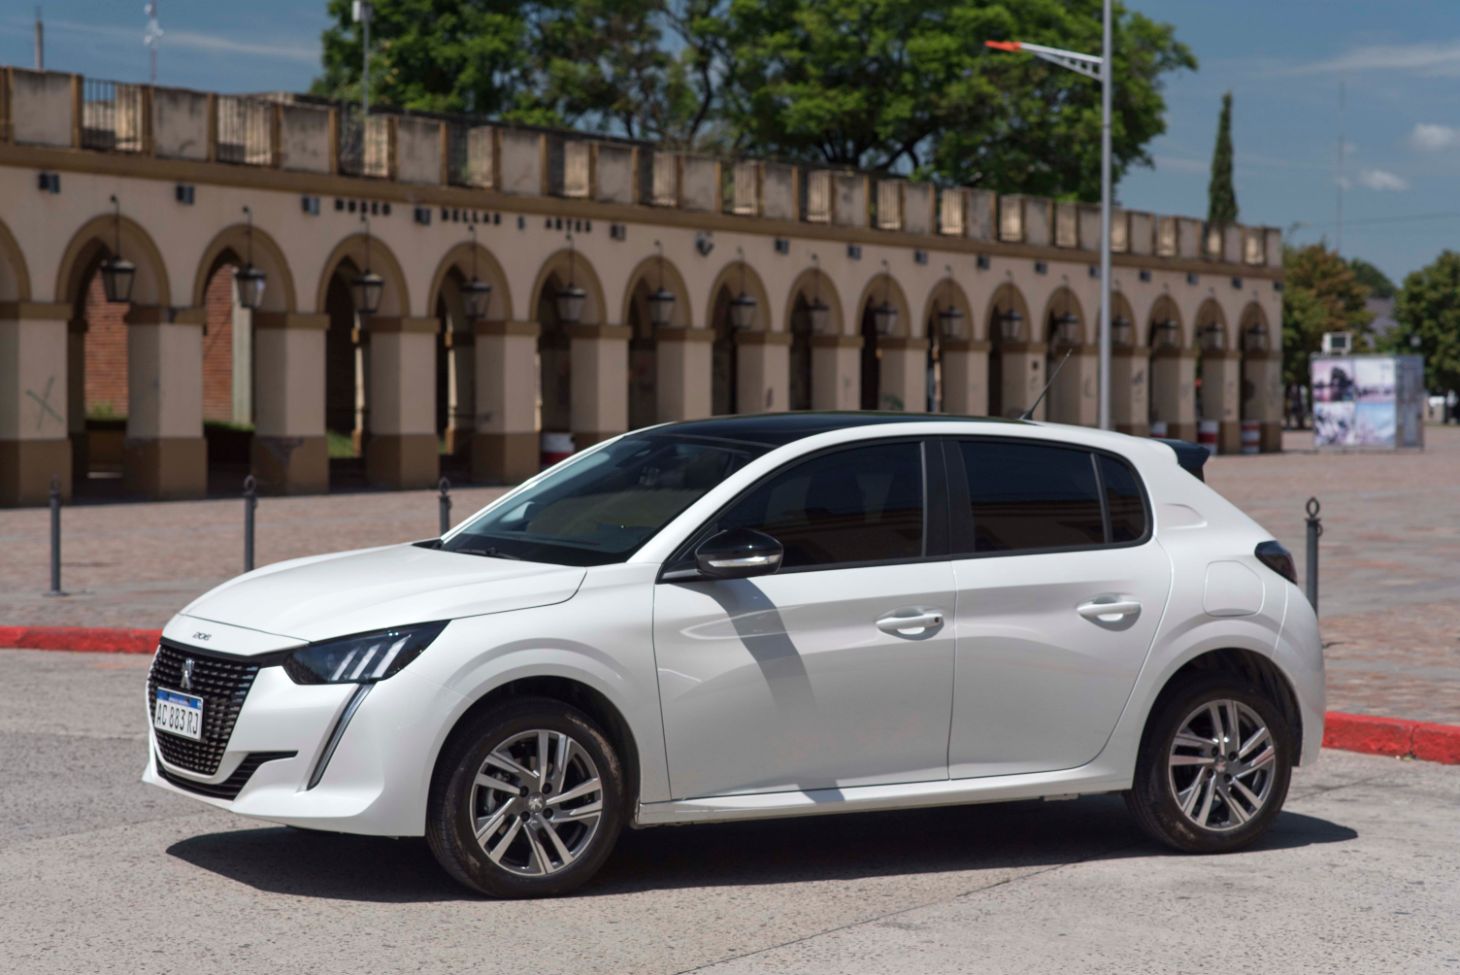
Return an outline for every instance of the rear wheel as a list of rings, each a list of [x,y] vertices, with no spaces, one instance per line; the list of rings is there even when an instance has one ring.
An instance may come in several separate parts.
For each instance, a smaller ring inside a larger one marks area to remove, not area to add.
[[[585,714],[568,705],[548,699],[524,699],[485,713],[454,738],[437,769],[428,810],[427,841],[438,860],[454,878],[477,891],[499,897],[551,896],[568,892],[590,879],[609,855],[622,824],[623,780],[620,761],[606,737]]]
[[[1211,853],[1232,851],[1250,844],[1269,827],[1285,801],[1295,752],[1294,736],[1278,706],[1263,691],[1232,675],[1219,675],[1195,680],[1162,697],[1152,714],[1140,750],[1132,789],[1126,795],[1127,803],[1141,828],[1159,842],[1186,852]]]

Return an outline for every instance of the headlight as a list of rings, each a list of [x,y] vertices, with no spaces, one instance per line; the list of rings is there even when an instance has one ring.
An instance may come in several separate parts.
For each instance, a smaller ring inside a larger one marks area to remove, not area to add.
[[[392,676],[417,657],[439,634],[447,625],[446,621],[412,625],[351,636],[309,645],[293,652],[284,662],[284,668],[291,680],[301,684],[349,683],[373,683]]]

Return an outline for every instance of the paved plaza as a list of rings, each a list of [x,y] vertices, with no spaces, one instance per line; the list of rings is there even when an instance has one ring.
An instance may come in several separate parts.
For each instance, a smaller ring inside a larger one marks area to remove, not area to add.
[[[1015,973],[1229,972],[1244,967],[1287,973],[1460,972],[1460,845],[1460,770],[1443,765],[1326,751],[1315,766],[1297,770],[1285,812],[1254,849],[1225,857],[1170,855],[1141,837],[1116,796],[671,829],[627,833],[602,873],[578,897],[532,902],[483,901],[448,881],[422,842],[292,831],[256,823],[139,784],[146,748],[141,691],[148,660],[135,656],[9,651],[0,656],[0,972],[30,975],[253,973],[654,973]]]
[[[1209,482],[1277,535],[1303,562],[1305,501],[1311,494],[1321,499],[1323,524],[1320,613],[1328,649],[1330,708],[1460,724],[1460,537],[1460,428],[1430,426],[1425,451],[1394,454],[1316,454],[1307,450],[1310,434],[1288,433],[1285,454],[1215,457],[1208,466]],[[79,505],[66,509],[63,568],[64,598],[48,598],[48,513],[43,509],[0,510],[0,625],[76,625],[157,628],[187,601],[241,570],[243,502],[229,499],[188,502]],[[426,538],[437,533],[436,493],[418,491],[262,499],[257,512],[259,565],[309,554]],[[453,520],[461,519],[500,493],[500,488],[455,490]]]

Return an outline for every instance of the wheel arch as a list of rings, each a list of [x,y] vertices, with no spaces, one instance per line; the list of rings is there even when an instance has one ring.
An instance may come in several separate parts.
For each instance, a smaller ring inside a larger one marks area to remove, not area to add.
[[[1195,653],[1179,665],[1166,677],[1147,712],[1142,729],[1143,738],[1164,699],[1194,677],[1225,673],[1241,677],[1267,693],[1277,706],[1295,735],[1295,765],[1302,755],[1305,729],[1294,683],[1275,659],[1261,652],[1237,646],[1222,646]]]

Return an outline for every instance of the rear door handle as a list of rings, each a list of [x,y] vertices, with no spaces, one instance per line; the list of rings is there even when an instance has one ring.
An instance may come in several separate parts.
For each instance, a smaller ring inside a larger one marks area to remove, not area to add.
[[[1138,615],[1142,608],[1141,602],[1133,599],[1099,598],[1082,604],[1077,607],[1077,612],[1087,619],[1098,622],[1116,622],[1122,619]]]
[[[896,611],[880,617],[876,622],[877,627],[885,633],[904,636],[917,636],[929,630],[941,627],[944,621],[944,615],[941,610],[931,609],[911,608]]]

